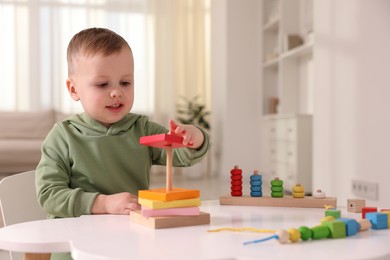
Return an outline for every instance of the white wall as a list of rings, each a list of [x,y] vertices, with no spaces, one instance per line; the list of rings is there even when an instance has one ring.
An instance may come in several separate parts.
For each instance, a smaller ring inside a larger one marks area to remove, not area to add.
[[[321,187],[333,195],[337,195],[340,204],[345,204],[347,198],[352,198],[351,183],[352,178],[379,183],[379,201],[368,201],[372,206],[390,207],[390,114],[390,0],[377,0],[373,1],[363,0],[329,0],[327,1],[315,1],[314,21],[316,38],[315,63],[314,130],[314,187]]]
[[[212,164],[215,172],[230,179],[230,171],[234,165],[238,165],[246,172],[251,172],[255,169],[261,168],[260,161],[260,117],[261,99],[260,82],[261,78],[260,69],[261,60],[260,53],[261,48],[260,33],[260,19],[261,1],[255,0],[238,1],[234,0],[212,0],[212,7],[212,87],[212,105],[212,120],[213,124],[212,135],[212,146],[216,146],[220,149],[213,149],[214,153],[219,150],[220,154],[214,154],[214,158],[219,157],[221,161],[220,165]]]

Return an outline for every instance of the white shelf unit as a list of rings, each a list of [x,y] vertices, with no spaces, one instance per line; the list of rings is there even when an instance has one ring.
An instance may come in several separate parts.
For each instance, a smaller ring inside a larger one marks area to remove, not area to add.
[[[271,178],[278,177],[285,181],[285,190],[290,191],[292,186],[298,183],[304,185],[306,193],[312,191],[312,124],[314,79],[313,81],[314,50],[315,42],[313,28],[313,0],[263,0],[262,36],[263,40],[263,62],[262,71],[263,79],[262,92],[263,106],[262,110],[264,127],[268,130],[264,137],[266,141],[264,147],[264,172]]]
[[[314,35],[312,28],[312,0],[263,0],[263,68],[263,115],[274,114],[294,113],[311,114],[313,111],[312,97],[313,85],[313,57]],[[289,36],[295,39],[288,41]],[[274,105],[277,99],[278,105]],[[294,40],[298,42],[293,45]]]

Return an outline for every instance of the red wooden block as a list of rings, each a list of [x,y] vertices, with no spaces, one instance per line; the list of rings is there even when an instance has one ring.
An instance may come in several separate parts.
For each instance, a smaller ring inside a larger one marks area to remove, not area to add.
[[[233,169],[232,171],[231,169],[231,174],[234,175],[242,175],[242,170],[240,169]]]
[[[377,212],[377,207],[363,207],[362,210],[362,218],[365,219],[366,217],[366,213],[371,212]]]
[[[242,175],[232,175],[231,178],[232,181],[235,181],[242,180]]]
[[[158,135],[145,136],[141,137],[140,140],[140,144],[159,148],[165,148],[169,147],[176,148],[190,146],[188,145],[184,145],[182,144],[183,140],[183,137],[173,134],[156,134]]]
[[[231,186],[231,190],[232,192],[235,191],[242,191],[242,186],[240,185],[238,186]]]
[[[234,197],[238,196],[242,196],[243,192],[242,194],[242,191],[231,191],[231,196],[236,196]]]
[[[242,182],[243,184],[242,180],[232,180],[231,183],[232,186],[242,186]]]

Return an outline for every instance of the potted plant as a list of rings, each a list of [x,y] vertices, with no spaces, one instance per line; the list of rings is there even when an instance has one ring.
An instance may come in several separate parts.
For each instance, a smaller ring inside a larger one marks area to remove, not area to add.
[[[200,96],[196,96],[192,98],[181,97],[181,103],[177,104],[177,118],[176,116],[177,121],[183,124],[189,124],[197,126],[203,129],[209,133],[211,128],[210,123],[208,117],[210,115],[210,111],[207,110],[205,105],[200,102],[199,101]],[[184,170],[184,171],[188,171],[187,176],[191,176],[197,178],[202,177],[209,174],[211,167],[210,153],[209,152],[202,162],[194,166]]]
[[[198,101],[200,97],[196,96],[190,99],[185,97],[181,97],[182,102],[177,105],[177,119],[180,123],[185,124],[190,124],[201,127],[207,131],[209,131],[211,127],[208,120],[208,116],[211,112],[206,110],[206,106]]]

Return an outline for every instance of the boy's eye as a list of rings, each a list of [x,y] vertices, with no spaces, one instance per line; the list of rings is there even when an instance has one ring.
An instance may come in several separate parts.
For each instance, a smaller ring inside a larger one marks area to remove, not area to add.
[[[124,86],[128,86],[132,84],[128,81],[122,81],[121,80],[120,85]]]
[[[96,84],[97,87],[101,87],[102,88],[107,86],[110,84],[107,82],[102,82],[104,83],[100,83]]]

